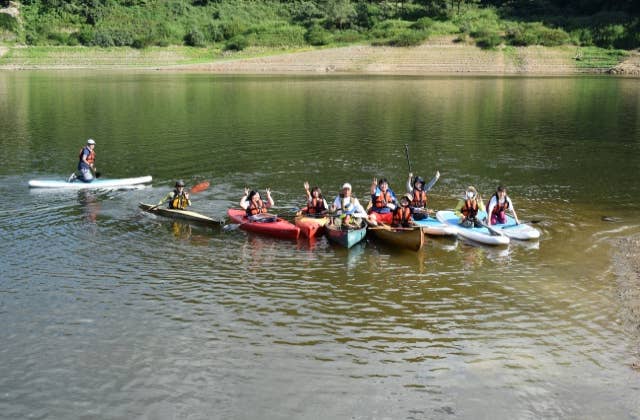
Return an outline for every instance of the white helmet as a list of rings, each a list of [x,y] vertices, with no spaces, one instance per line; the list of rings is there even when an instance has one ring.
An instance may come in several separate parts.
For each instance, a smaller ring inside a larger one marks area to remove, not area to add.
[[[344,183],[342,187],[342,189],[350,189],[350,190],[352,189],[351,184],[347,183]]]
[[[92,139],[91,138],[87,140],[87,144],[89,145],[93,145],[91,144],[95,145],[97,143]]]

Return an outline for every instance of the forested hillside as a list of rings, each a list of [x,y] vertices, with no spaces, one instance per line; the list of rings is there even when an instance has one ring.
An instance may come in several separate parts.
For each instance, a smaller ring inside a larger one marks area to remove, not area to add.
[[[173,45],[212,46],[230,50],[241,50],[250,46],[272,48],[293,48],[311,45],[336,45],[368,41],[376,45],[410,46],[418,44],[435,35],[455,35],[459,41],[474,42],[482,48],[492,48],[501,44],[518,46],[535,45],[553,46],[567,44],[608,48],[631,49],[640,47],[640,2],[635,0],[402,0],[397,2],[365,0],[297,0],[292,1],[250,0],[24,0],[20,2],[0,0],[0,42],[12,44],[45,45],[130,46],[136,48]]]

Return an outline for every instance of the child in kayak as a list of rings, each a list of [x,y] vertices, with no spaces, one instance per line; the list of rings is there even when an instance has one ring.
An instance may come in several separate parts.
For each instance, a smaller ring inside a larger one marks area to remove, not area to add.
[[[326,201],[322,195],[321,189],[315,185],[310,191],[309,184],[306,180],[303,185],[304,186],[307,200],[307,203],[305,207],[301,209],[300,214],[312,217],[322,217],[327,213],[328,209],[328,205]]]
[[[393,213],[393,217],[391,225],[393,227],[409,227],[413,226],[413,219],[411,210],[410,206],[411,200],[413,196],[408,193],[400,198],[399,206],[395,209]]]
[[[386,178],[382,178],[378,180],[374,177],[371,186],[371,203],[372,205],[368,212],[370,222],[375,225],[379,222],[387,224],[391,224],[393,216],[393,212],[397,205],[397,200],[395,195],[390,188]]]
[[[266,201],[262,200],[258,191],[252,190],[245,188],[244,194],[240,201],[240,205],[246,212],[248,218],[253,221],[275,221],[277,216],[267,213],[268,209],[275,205],[270,193],[270,187],[265,190],[267,199]]]

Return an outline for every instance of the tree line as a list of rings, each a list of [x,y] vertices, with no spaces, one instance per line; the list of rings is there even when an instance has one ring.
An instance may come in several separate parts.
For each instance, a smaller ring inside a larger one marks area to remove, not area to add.
[[[374,44],[405,46],[418,44],[433,36],[454,34],[459,41],[474,42],[483,48],[492,48],[502,44],[519,46],[530,45],[553,46],[567,44],[608,48],[631,49],[640,47],[640,2],[635,0],[301,0],[24,0],[20,2],[0,0],[2,7],[16,6],[19,10],[19,17],[0,14],[0,41],[38,45],[129,46],[139,48],[185,44],[198,47],[217,46],[224,49],[239,50],[249,47],[286,48],[314,45],[336,45],[358,42],[370,42]]]

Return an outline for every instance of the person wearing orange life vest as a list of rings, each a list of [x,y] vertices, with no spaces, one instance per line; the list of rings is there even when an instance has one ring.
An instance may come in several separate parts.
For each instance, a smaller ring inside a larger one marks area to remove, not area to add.
[[[507,188],[502,186],[498,186],[495,193],[491,198],[486,208],[488,216],[487,221],[487,225],[493,225],[498,223],[502,224],[507,223],[507,217],[506,212],[509,211],[513,214],[516,224],[520,224],[512,202],[507,193]]]
[[[240,201],[240,205],[246,212],[247,217],[254,219],[260,219],[257,216],[267,213],[268,209],[275,205],[271,195],[269,187],[265,190],[267,199],[266,201],[262,200],[258,191],[252,190],[245,188],[244,194]]]
[[[394,193],[389,187],[388,182],[386,178],[382,178],[378,180],[374,177],[371,186],[371,203],[372,205],[368,212],[369,214],[369,219],[372,224],[382,223],[391,224],[393,216],[393,211],[397,206],[397,200]]]
[[[168,208],[171,209],[184,210],[187,206],[191,205],[189,193],[184,190],[185,184],[183,180],[176,181],[174,190],[168,193],[156,206],[159,206],[168,201]]]
[[[86,145],[80,149],[78,158],[79,160],[77,168],[77,172],[72,173],[67,182],[72,182],[78,179],[87,183],[94,180],[94,174],[96,173],[95,164],[95,156],[96,158],[95,148],[96,142],[91,138],[87,140]]]
[[[309,184],[306,180],[303,185],[304,185],[307,201],[307,205],[301,209],[300,214],[302,214],[313,217],[321,217],[326,214],[328,209],[328,205],[325,199],[323,198],[322,193],[320,188],[316,186],[309,190]]]
[[[425,187],[424,180],[420,175],[413,178],[413,173],[409,173],[409,177],[407,183],[407,191],[412,197],[410,205],[414,220],[422,220],[427,218],[429,212],[427,208],[428,198],[427,193],[439,179],[440,175],[438,170],[435,175]]]
[[[407,193],[400,198],[399,204],[393,212],[393,216],[391,226],[396,227],[409,227],[413,226],[413,221],[412,212],[410,206],[411,201],[413,198],[413,194]]]
[[[459,201],[455,209],[456,214],[460,216],[460,225],[467,227],[480,227],[484,225],[478,216],[479,211],[484,208],[483,200],[478,194],[476,189],[472,186],[469,186],[465,191],[463,199]]]

